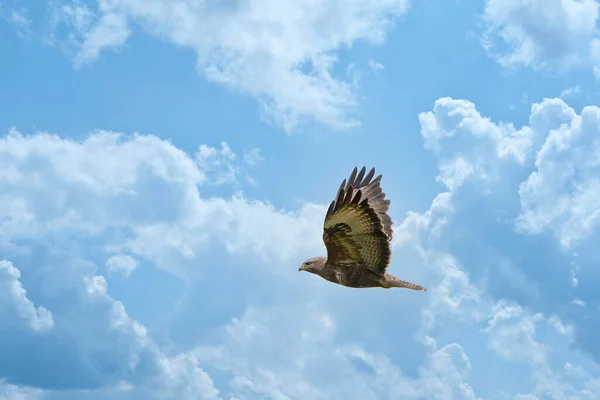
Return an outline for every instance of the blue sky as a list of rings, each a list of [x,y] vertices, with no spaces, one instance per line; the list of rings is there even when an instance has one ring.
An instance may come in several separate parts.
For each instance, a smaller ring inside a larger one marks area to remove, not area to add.
[[[0,399],[316,399],[504,399],[525,400],[600,399],[600,298],[599,241],[600,191],[600,66],[599,3],[594,0],[378,0],[129,0],[51,1],[0,0]],[[426,294],[404,290],[354,290],[335,285],[297,270],[304,259],[326,253],[321,239],[323,215],[338,186],[356,165],[376,168],[389,199],[395,228],[390,274],[428,287]]]

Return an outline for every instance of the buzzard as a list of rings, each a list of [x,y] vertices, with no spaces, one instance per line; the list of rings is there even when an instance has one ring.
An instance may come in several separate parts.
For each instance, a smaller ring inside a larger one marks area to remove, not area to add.
[[[331,282],[354,288],[380,287],[385,288],[406,288],[419,291],[426,291],[425,287],[399,279],[386,273],[391,258],[392,221],[387,212],[389,208],[390,200],[386,200],[380,185],[382,174],[373,179],[375,172],[374,168],[367,173],[365,166],[358,172],[356,166],[348,179],[343,181],[338,191],[336,199],[331,203],[325,217],[323,239],[327,249],[327,257],[316,257],[306,260],[299,269],[318,275]]]

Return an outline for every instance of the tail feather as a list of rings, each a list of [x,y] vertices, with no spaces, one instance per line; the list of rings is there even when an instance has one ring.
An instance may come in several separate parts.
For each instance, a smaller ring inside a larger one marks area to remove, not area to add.
[[[393,288],[391,287],[406,288],[418,291],[428,291],[425,287],[406,281],[397,278],[391,275],[387,274],[385,276],[386,280],[384,288]]]

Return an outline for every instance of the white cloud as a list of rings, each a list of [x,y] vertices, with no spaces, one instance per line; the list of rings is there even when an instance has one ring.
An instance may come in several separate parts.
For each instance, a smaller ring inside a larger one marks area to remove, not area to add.
[[[106,262],[105,265],[109,272],[110,273],[121,273],[125,278],[129,277],[134,270],[139,266],[139,261],[132,257],[128,255],[124,254],[119,254],[110,257]]]
[[[233,374],[232,383],[233,396],[238,399],[264,398],[268,399],[297,398],[325,399],[358,397],[365,399],[395,398],[400,392],[405,399],[444,399],[450,397],[458,399],[476,399],[471,387],[464,382],[471,368],[469,360],[460,345],[452,344],[438,348],[434,342],[429,342],[429,350],[416,378],[409,377],[385,355],[371,352],[356,344],[339,344],[335,338],[336,330],[322,320],[332,319],[314,306],[298,306],[292,307],[275,307],[260,311],[252,309],[247,310],[242,317],[231,322],[226,329],[226,336],[220,345],[198,347],[195,351],[197,357]],[[293,321],[284,316],[294,315]]]
[[[152,398],[166,398],[195,399],[199,398],[215,400],[219,399],[218,392],[213,386],[211,379],[199,366],[193,355],[185,353],[170,357],[163,353],[148,334],[147,329],[128,315],[122,303],[115,300],[107,294],[107,283],[103,276],[84,276],[88,297],[84,300],[96,309],[95,318],[108,325],[108,335],[116,343],[116,352],[110,356],[122,356],[114,361],[123,364],[123,369],[131,371],[126,375],[133,374],[141,375],[133,381],[151,380],[145,383],[152,394]],[[149,376],[144,369],[149,367],[143,364],[149,362],[154,365]],[[121,389],[127,390],[127,386]]]
[[[100,239],[101,246],[111,252],[123,248],[189,280],[194,276],[201,252],[212,242],[223,246],[230,253],[253,257],[274,275],[287,262],[324,252],[320,234],[325,206],[306,204],[291,212],[279,210],[267,202],[248,200],[240,196],[229,198],[201,198],[198,190],[211,174],[211,160],[231,160],[233,151],[227,146],[219,150],[203,147],[203,164],[157,137],[138,135],[127,136],[108,132],[97,132],[78,142],[43,133],[27,136],[12,130],[0,142],[1,187],[7,204],[19,205],[5,210],[4,227],[7,237],[18,240],[46,241],[51,237],[76,238],[80,240]],[[184,351],[169,356],[159,348],[143,325],[130,317],[123,304],[109,296],[107,280],[87,261],[84,268],[66,258],[39,279],[52,281],[52,293],[75,293],[67,304],[57,305],[55,313],[59,319],[74,327],[66,340],[80,348],[83,356],[99,364],[107,360],[122,373],[103,377],[102,394],[140,393],[141,387],[150,387],[154,396],[186,398],[218,398],[218,393],[200,365],[211,365],[235,372],[230,388],[238,398],[295,396],[317,398],[364,393],[364,398],[375,398],[399,392],[412,393],[409,398],[429,397],[442,399],[452,391],[464,398],[476,398],[466,380],[470,366],[463,349],[457,344],[438,346],[428,339],[429,352],[417,379],[409,378],[388,357],[364,348],[362,344],[334,344],[340,324],[328,310],[314,307],[323,303],[328,292],[310,291],[313,305],[303,308],[299,299],[272,310],[251,311],[227,327],[228,338],[214,346],[200,347],[193,355]],[[436,279],[431,296],[418,298],[409,304],[398,306],[415,311],[415,305],[430,299],[424,332],[429,332],[439,315],[454,315],[479,303],[478,294],[455,260],[435,257],[423,267],[422,249],[417,252],[414,265],[403,269],[404,277]],[[317,365],[333,374],[332,386],[323,387],[309,376],[299,379],[304,370],[302,363]],[[368,367],[382,372],[376,382],[355,368],[356,358],[362,358]],[[423,229],[415,215],[415,224],[407,223],[398,235],[418,241],[412,229]],[[395,249],[398,262],[409,259],[416,246],[400,246]],[[118,253],[105,264],[108,270],[118,270],[124,258]],[[359,299],[346,292],[337,292],[345,298],[336,300],[345,308]],[[324,283],[307,277],[304,292]],[[257,367],[251,355],[273,355]],[[345,371],[352,377],[346,386],[335,384]],[[370,315],[373,324],[386,321],[386,315]],[[384,308],[388,300],[382,297],[375,303]],[[297,338],[296,345],[286,350],[290,338]],[[63,322],[57,324],[58,333],[65,334]],[[118,344],[108,352],[106,341]],[[171,194],[163,199],[156,197],[166,191]],[[230,356],[218,356],[222,351],[233,352]],[[98,353],[106,354],[100,361],[95,358]],[[81,367],[82,373],[98,373]],[[149,362],[153,372],[146,376]],[[297,318],[289,320],[290,313],[296,313]],[[120,378],[130,383],[121,386]],[[418,312],[412,316],[418,324]],[[296,360],[291,370],[289,360]]]
[[[532,105],[529,124],[517,130],[510,124],[492,122],[490,118],[484,117],[476,110],[475,105],[465,100],[443,98],[436,101],[433,111],[419,114],[426,147],[435,151],[440,170],[439,181],[452,190],[469,180],[487,184],[481,186],[491,190],[491,185],[508,178],[506,171],[515,161],[525,172],[531,167],[536,167],[519,187],[521,211],[515,220],[516,225],[522,232],[539,233],[550,229],[559,239],[561,244],[567,248],[580,242],[594,232],[600,212],[600,204],[597,200],[600,183],[596,178],[599,173],[596,160],[599,156],[600,151],[594,139],[598,134],[599,108],[594,106],[585,107],[580,116],[561,99],[547,99]]]
[[[43,343],[45,353],[51,355],[50,360],[35,353],[39,343],[27,342],[34,350],[33,354],[23,349],[17,351],[22,361],[41,364],[41,370],[57,368],[58,364],[70,367],[53,372],[53,376],[66,390],[55,391],[56,387],[38,376],[24,378],[29,382],[39,384],[37,390],[10,384],[3,386],[0,382],[0,399],[4,389],[8,394],[8,399],[51,398],[81,398],[84,394],[93,398],[131,398],[166,399],[176,398],[184,400],[201,399],[220,400],[219,395],[208,375],[204,372],[192,354],[183,352],[172,355],[164,353],[150,336],[146,327],[129,316],[122,303],[112,298],[107,292],[108,286],[105,278],[100,275],[90,275],[85,268],[77,267],[71,270],[69,266],[74,260],[68,258],[53,266],[52,274],[46,276],[55,291],[67,301],[55,303],[56,322],[53,336]],[[14,353],[13,349],[16,344],[23,345],[16,333],[12,336],[3,336],[3,350],[10,358]],[[25,379],[11,374],[10,378],[19,381]]]
[[[74,1],[68,4],[64,3],[54,3],[49,18],[51,26],[50,32],[45,39],[49,44],[58,45],[64,49],[72,51],[73,47],[78,51],[85,36],[91,28],[93,22],[96,17],[95,13],[85,4],[83,4],[79,1]],[[57,34],[64,24],[67,28],[67,33],[65,38]]]
[[[333,69],[338,51],[360,40],[376,43],[381,43],[395,19],[406,11],[409,3],[405,0],[374,1],[370,0],[334,1],[289,0],[283,1],[266,0],[231,3],[199,2],[192,0],[98,0],[98,14],[90,21],[90,9],[79,3],[60,7],[57,15],[63,15],[75,27],[73,39],[79,43],[79,49],[73,61],[78,65],[94,61],[103,50],[122,47],[136,22],[144,32],[169,40],[176,45],[193,49],[197,56],[197,68],[210,81],[219,83],[228,88],[254,96],[260,103],[263,116],[290,131],[304,121],[321,123],[336,129],[342,129],[356,126],[358,122],[353,116],[357,100],[351,84],[335,76]]]
[[[529,124],[520,129],[484,118],[470,101],[444,98],[437,101],[432,111],[419,115],[426,146],[434,151],[440,169],[439,178],[445,187],[424,214],[411,212],[396,228],[391,272],[402,266],[401,276],[425,284],[430,291],[419,297],[408,291],[350,291],[316,279],[274,279],[288,274],[285,266],[324,251],[320,236],[324,205],[304,204],[294,211],[279,210],[270,203],[241,196],[201,198],[202,189],[236,158],[228,145],[220,148],[203,147],[192,156],[155,137],[97,132],[78,142],[45,134],[25,136],[13,130],[0,141],[0,192],[5,193],[2,228],[10,240],[44,242],[52,238],[87,241],[113,255],[126,255],[150,261],[194,284],[185,289],[202,292],[216,290],[221,300],[223,284],[245,303],[247,298],[237,289],[268,292],[270,304],[262,298],[225,326],[207,326],[188,348],[164,349],[152,337],[151,331],[127,314],[124,304],[110,297],[107,280],[97,272],[93,263],[63,260],[39,279],[51,279],[53,291],[76,294],[67,307],[52,307],[58,332],[65,334],[61,320],[76,328],[77,336],[67,336],[93,364],[117,366],[118,373],[103,378],[102,394],[130,392],[148,398],[218,398],[219,393],[203,368],[221,371],[220,381],[229,383],[222,398],[352,398],[392,398],[400,392],[408,399],[489,398],[496,394],[471,382],[472,373],[497,362],[499,375],[523,364],[530,369],[532,385],[521,395],[509,381],[503,389],[525,400],[551,393],[558,399],[576,396],[591,398],[597,366],[586,364],[569,349],[582,326],[564,318],[530,308],[498,297],[538,296],[549,293],[560,298],[566,292],[541,290],[531,269],[526,239],[510,228],[500,240],[489,240],[489,232],[505,223],[496,219],[500,209],[511,223],[530,208],[520,206],[519,184],[540,167],[552,140],[575,148],[568,139],[551,139],[555,131],[585,125],[586,110],[579,116],[557,98],[533,105]],[[205,257],[207,250],[241,256],[245,268],[254,268],[247,276],[218,257]],[[581,366],[583,378],[568,377],[555,368],[557,362]],[[210,274],[210,285],[194,279],[203,270]],[[255,155],[252,150],[235,165],[249,165]],[[567,262],[566,290],[573,290]],[[108,365],[96,358],[95,354],[109,354]],[[581,303],[576,312],[589,313],[588,303]],[[507,275],[511,285],[494,281]],[[519,256],[506,254],[512,245]],[[259,275],[254,282],[246,282],[247,277]],[[486,340],[490,348],[476,347]],[[192,298],[195,311],[201,303]],[[239,308],[226,316],[239,315]]]
[[[536,314],[532,316],[524,316],[525,312],[521,307],[516,305],[512,306],[503,304],[499,304],[494,307],[493,315],[489,321],[486,330],[490,335],[490,340],[489,344],[493,350],[503,357],[512,360],[526,360],[535,364],[546,363],[545,349],[535,340],[535,326],[536,322],[543,318],[541,314]]]
[[[91,277],[87,276],[84,276],[83,280],[85,284],[87,292],[91,295],[105,295],[107,291],[107,284],[106,279],[100,275],[96,275]]]
[[[92,24],[91,28],[83,33],[82,43],[81,48],[73,60],[76,67],[80,66],[99,57],[100,52],[104,49],[117,49],[123,46],[131,33],[128,24],[127,17],[118,13],[107,13],[102,15]]]
[[[0,379],[0,400],[39,400],[43,398],[43,391],[38,389],[26,387],[21,387],[16,385],[8,384],[4,381]]]
[[[260,154],[260,149],[256,148],[246,151],[240,161],[237,161],[238,156],[234,153],[226,142],[221,142],[221,148],[219,149],[206,145],[200,145],[198,150],[195,155],[195,159],[198,164],[200,169],[208,176],[208,180],[211,184],[220,185],[226,183],[237,183],[242,176],[246,182],[254,184],[257,182],[248,174],[243,172],[243,170],[256,166],[264,160]]]
[[[561,349],[570,346],[572,338],[572,330],[570,326],[565,326],[555,315],[547,319],[538,313],[532,313],[517,305],[509,305],[502,302],[497,304],[485,330],[489,336],[489,346],[504,358],[525,362],[531,370],[532,386],[532,394],[518,394],[514,399],[534,399],[550,397],[556,399],[564,400],[577,399],[594,399],[597,395],[594,391],[594,387],[598,388],[598,380],[593,378],[581,367],[574,367],[570,362],[564,363],[563,371],[554,367],[557,363],[555,360],[560,353],[556,346],[557,341]],[[561,334],[562,338],[554,337],[555,346],[549,346],[540,342],[539,335],[546,338]],[[554,328],[556,332],[551,332],[548,328]],[[587,364],[588,360],[583,359],[582,362]]]
[[[493,169],[498,160],[510,155],[512,160],[524,164],[532,145],[533,133],[527,126],[517,131],[512,124],[496,123],[489,118],[481,115],[474,104],[467,100],[445,97],[436,100],[433,110],[419,114],[419,120],[425,148],[433,151],[440,167],[440,174],[437,179],[441,181],[449,188],[456,189],[461,186],[467,178],[475,178],[474,170],[479,169],[482,175]]]
[[[483,38],[484,45],[489,53],[505,66],[525,66],[535,68],[551,68],[563,69],[582,66],[590,68],[599,63],[600,59],[594,54],[599,42],[597,33],[598,3],[594,0],[486,0],[483,18],[486,24],[486,31]]]
[[[251,166],[254,166],[264,162],[265,158],[261,156],[260,149],[256,148],[255,148],[251,150],[246,152],[245,151],[244,158],[245,163]]]
[[[414,235],[437,251],[448,248],[478,289],[499,299],[513,299],[523,307],[531,307],[547,318],[557,311],[561,319],[572,326],[575,346],[597,355],[598,343],[588,336],[591,321],[596,321],[595,296],[589,293],[589,279],[593,280],[596,257],[584,240],[593,235],[589,242],[597,240],[598,232],[596,218],[600,206],[594,203],[597,171],[595,171],[599,151],[594,146],[598,122],[597,107],[586,107],[579,115],[560,99],[547,99],[532,106],[529,123],[517,130],[509,124],[496,122],[480,114],[472,103],[463,100],[441,99],[436,102],[433,112],[421,113],[420,118],[426,146],[433,149],[440,171],[439,178],[449,191],[437,196],[428,212],[422,215],[412,214],[401,224],[410,227],[419,227]],[[519,157],[504,157],[500,149],[507,138],[520,138],[508,153]],[[485,314],[487,300],[482,305],[473,304],[469,312],[477,317]],[[553,234],[562,246],[554,246],[550,235],[531,236],[545,232]],[[412,236],[400,231],[398,240],[406,244]],[[430,261],[433,253],[424,246],[423,257]],[[585,262],[577,261],[577,252],[585,252]],[[573,284],[576,271],[577,286]]]
[[[214,388],[212,381],[208,375],[200,368],[198,361],[194,355],[188,353],[186,354],[180,354],[173,358],[162,357],[160,364],[163,376],[160,379],[160,384],[159,393],[163,395],[165,399],[175,398],[180,399],[187,399],[191,400],[195,399],[220,400],[219,391]]]
[[[439,194],[425,214],[410,213],[401,225],[399,243],[403,247],[415,246],[411,242],[421,243],[419,252],[427,263],[439,262],[438,271],[445,271],[445,278],[432,291],[432,305],[422,310],[426,328],[435,333],[437,324],[441,333],[468,317],[475,321],[487,320],[488,327],[482,331],[487,334],[489,347],[514,368],[525,362],[531,373],[531,393],[518,393],[514,399],[540,399],[549,396],[557,399],[594,398],[595,381],[590,373],[583,373],[577,380],[560,372],[555,365],[578,356],[568,350],[579,340],[577,333],[589,328],[576,316],[583,312],[590,318],[597,311],[579,300],[573,300],[587,311],[562,312],[572,325],[542,306],[542,302],[529,300],[547,292],[566,300],[553,308],[567,307],[571,294],[570,275],[564,276],[567,286],[546,277],[555,274],[549,266],[539,261],[547,259],[535,255],[519,260],[530,248],[519,234],[510,237],[502,226],[507,222],[519,225],[523,215],[530,211],[525,194],[520,190],[542,167],[542,158],[556,162],[567,158],[568,164],[562,163],[546,175],[555,179],[562,173],[571,174],[571,170],[592,165],[597,153],[589,141],[577,139],[585,127],[591,127],[588,136],[593,138],[596,125],[595,107],[586,107],[579,116],[560,99],[548,99],[533,105],[529,123],[517,131],[510,124],[496,123],[478,113],[473,104],[463,100],[439,99],[432,112],[420,114],[420,118],[425,145],[434,151],[440,168],[439,178],[449,191]],[[565,197],[571,201],[577,195],[581,175],[593,180],[596,173],[576,173],[568,180],[576,185],[556,188],[549,182],[539,182],[539,193],[531,190],[548,207],[540,210],[540,214],[551,220],[554,212],[560,216],[551,223],[559,240],[581,238],[581,227],[587,227],[586,235],[594,229],[581,214],[571,217],[580,223],[564,224],[571,216],[553,196]],[[543,312],[536,312],[523,305],[501,298],[505,295],[542,308]],[[599,366],[584,357],[579,359],[586,369],[597,371]],[[464,249],[459,260],[443,249]],[[568,154],[564,156],[548,153],[547,148],[560,149]],[[508,272],[511,287],[505,286],[509,281],[493,282]],[[500,151],[508,139],[513,141],[509,152]],[[543,277],[545,287],[540,290],[534,276]],[[497,260],[510,254],[511,246],[516,246],[512,259]],[[472,283],[468,271],[478,275],[477,284]],[[510,383],[506,382],[503,392],[508,396]],[[468,329],[462,329],[461,334],[465,341],[468,334]],[[593,214],[594,205],[582,208]],[[493,293],[502,299],[493,301],[489,296]],[[467,269],[460,263],[476,263]],[[452,317],[450,325],[444,318],[444,314]],[[444,295],[444,288],[449,289],[453,295]],[[503,211],[504,221],[498,218],[499,211]],[[581,148],[577,149],[569,143],[577,143]],[[562,140],[552,137],[562,133]],[[486,355],[486,365],[493,363]],[[570,160],[576,155],[585,159]],[[521,215],[517,204],[521,199]],[[580,271],[578,263],[572,270]],[[506,158],[504,154],[519,155]],[[482,234],[487,240],[480,240]]]
[[[564,99],[575,95],[581,93],[581,89],[579,85],[575,85],[577,86],[570,87],[565,89],[561,91],[560,96],[560,98]]]
[[[440,166],[440,174],[435,178],[450,190],[452,190],[463,185],[465,181],[475,173],[475,170],[473,166],[462,158],[457,158],[449,162]],[[480,175],[484,175],[481,172]]]
[[[263,201],[250,201],[238,195],[231,198],[201,198],[197,187],[207,183],[207,175],[218,181],[230,167],[235,154],[226,146],[219,150],[202,145],[195,159],[168,143],[153,136],[134,135],[128,136],[99,130],[80,143],[44,133],[25,137],[13,129],[0,142],[0,186],[4,195],[0,195],[0,229],[13,238],[37,238],[52,232],[76,232],[94,237],[114,229],[130,229],[133,235],[124,238],[116,237],[106,243],[106,250],[117,253],[131,251],[132,255],[157,261],[163,267],[181,275],[187,275],[184,264],[166,261],[169,256],[191,257],[210,243],[222,244],[230,253],[251,252],[267,259],[282,260],[309,252],[318,252],[323,247],[319,233],[324,206],[307,204],[295,212],[277,211],[273,205]],[[257,153],[252,153],[250,160],[256,161]],[[242,174],[240,167],[235,166],[236,174]],[[274,228],[264,231],[265,224]]]
[[[6,260],[0,260],[0,310],[7,306],[17,312],[18,316],[34,331],[39,332],[44,332],[54,328],[54,322],[52,313],[43,306],[36,307],[31,300],[27,297],[27,293],[20,281],[21,272],[12,263]],[[10,315],[5,315],[2,319],[7,322],[11,319]]]
[[[536,169],[520,187],[519,192],[521,199],[522,212],[517,221],[518,227],[524,231],[534,233],[549,229],[555,233],[563,246],[568,247],[580,242],[592,233],[597,225],[600,214],[600,182],[597,177],[600,171],[597,160],[600,155],[600,149],[595,138],[599,135],[600,108],[590,106],[583,109],[580,115],[560,100],[546,100],[532,110],[532,118],[545,113],[547,109],[560,110],[558,114],[566,116],[560,123],[552,123],[543,127],[548,135],[536,158]]]
[[[425,147],[434,151],[439,158],[441,164],[447,163],[450,157],[454,166],[449,165],[445,167],[445,171],[453,170],[460,175],[465,173],[465,166],[469,164],[473,166],[486,166],[485,170],[490,169],[495,160],[488,157],[514,159],[520,163],[524,162],[527,154],[532,145],[532,132],[526,127],[517,131],[512,124],[493,123],[490,119],[482,116],[470,101],[445,97],[436,100],[433,111],[418,114],[421,125],[421,133],[425,140]],[[460,162],[461,168],[456,169],[457,165],[454,156],[459,152],[465,154]],[[443,147],[445,153],[440,153]],[[474,136],[477,140],[473,141]]]

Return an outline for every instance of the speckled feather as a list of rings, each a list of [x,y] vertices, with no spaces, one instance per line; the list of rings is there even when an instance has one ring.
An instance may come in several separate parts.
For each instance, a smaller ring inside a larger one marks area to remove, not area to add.
[[[325,221],[323,238],[328,252],[328,263],[332,265],[339,265],[353,263],[359,264],[377,273],[384,273],[390,260],[391,254],[388,237],[383,230],[381,221],[374,210],[369,205],[365,199],[360,204],[352,203],[342,206]]]
[[[385,288],[398,287],[408,288],[414,290],[427,291],[422,286],[399,279],[386,273],[391,258],[392,220],[387,214],[390,204],[380,186],[382,175],[374,177],[375,171],[373,167],[367,174],[365,166],[359,171],[355,167],[348,179],[344,179],[339,188],[335,200],[331,202],[324,221],[323,239],[327,249],[327,257],[315,257],[306,261],[303,265],[304,269],[332,282],[351,287],[361,288],[372,287],[381,287]]]
[[[323,239],[328,251],[328,264],[334,266],[339,265],[358,264],[378,274],[384,274],[391,256],[390,243],[392,236],[391,220],[386,213],[389,207],[389,200],[385,200],[385,194],[380,188],[381,175],[372,180],[375,172],[374,168],[365,176],[366,170],[364,166],[358,174],[356,167],[352,172],[348,180],[344,180],[340,186],[335,200],[331,203],[325,219]]]

